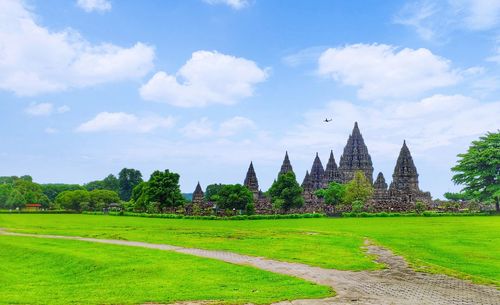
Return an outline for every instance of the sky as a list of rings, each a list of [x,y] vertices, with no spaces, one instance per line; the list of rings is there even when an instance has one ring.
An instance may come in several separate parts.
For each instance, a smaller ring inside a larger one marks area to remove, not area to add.
[[[300,183],[318,151],[325,166],[331,149],[338,163],[353,124],[357,121],[374,163],[374,177],[381,170],[389,182],[404,139],[418,169],[421,189],[440,199],[444,192],[460,190],[451,181],[451,167],[457,162],[457,154],[465,152],[472,141],[489,131],[496,132],[500,127],[500,0],[387,1],[185,0],[180,1],[86,0],[0,0],[0,176],[30,174],[38,183],[84,183],[118,173],[123,167],[140,169],[146,180],[153,171],[167,169],[179,173],[182,192],[192,192],[199,181],[203,187],[212,183],[242,183],[251,160],[254,165],[261,189],[267,190],[277,175],[286,150]]]

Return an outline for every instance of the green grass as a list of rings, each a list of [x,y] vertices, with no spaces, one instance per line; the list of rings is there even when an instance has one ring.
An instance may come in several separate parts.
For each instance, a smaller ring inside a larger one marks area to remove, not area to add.
[[[149,302],[171,303],[176,301],[195,300],[210,300],[223,301],[228,304],[267,304],[278,300],[305,298],[319,298],[332,295],[331,288],[313,284],[296,278],[272,273],[245,266],[241,266],[167,251],[66,240],[60,240],[5,236],[0,236],[0,304],[139,304]]]
[[[368,238],[379,244],[389,248],[403,256],[413,264],[415,268],[432,272],[444,273],[463,278],[468,278],[479,283],[488,283],[500,286],[500,217],[438,217],[434,218],[416,217],[387,218],[303,219],[236,221],[219,221],[156,219],[129,217],[115,217],[84,215],[0,215],[0,227],[10,228],[14,231],[23,232],[87,236],[101,238],[115,238],[211,249],[218,249],[331,268],[346,270],[355,270],[376,269],[382,267],[373,262],[361,249],[364,239]]]

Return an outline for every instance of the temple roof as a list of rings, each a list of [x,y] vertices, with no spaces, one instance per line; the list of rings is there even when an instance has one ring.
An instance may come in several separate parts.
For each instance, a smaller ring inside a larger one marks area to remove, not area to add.
[[[382,172],[379,172],[377,176],[376,180],[374,183],[374,188],[377,189],[382,189],[387,190],[388,185],[387,184],[385,180],[384,176]]]
[[[318,153],[316,153],[316,157],[315,158],[311,169],[310,176],[312,186],[315,190],[323,187],[324,174],[325,174],[323,166],[319,157]]]
[[[196,195],[201,194],[203,196],[204,193],[199,182],[198,182],[194,192],[193,191],[193,196]]]
[[[253,166],[253,162],[251,162],[249,167],[244,181],[244,185],[248,187],[249,190],[253,192],[257,192],[259,191],[259,187],[257,177]]]
[[[341,175],[340,170],[339,172],[332,150],[327,164],[326,167],[324,175],[324,181],[325,185],[326,185],[332,182],[341,182]]]
[[[393,177],[393,181],[391,184],[391,188],[402,189],[413,189],[418,190],[418,173],[412,157],[408,147],[406,144],[406,141],[404,141],[398,157],[396,165],[394,169]]]
[[[278,175],[278,176],[284,174],[288,172],[292,172],[293,174],[293,169],[289,159],[288,153],[286,151],[285,155],[280,171]]]

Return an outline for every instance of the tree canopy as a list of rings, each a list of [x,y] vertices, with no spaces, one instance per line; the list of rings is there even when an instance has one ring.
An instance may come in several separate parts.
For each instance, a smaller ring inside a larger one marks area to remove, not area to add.
[[[472,143],[467,152],[459,155],[457,163],[451,170],[455,173],[451,180],[456,184],[463,186],[462,192],[471,197],[480,201],[488,203],[494,202],[496,206],[496,210],[500,212],[499,200],[500,202],[500,132],[498,131],[495,133],[488,133]]]
[[[295,174],[292,172],[286,172],[288,173],[281,174],[268,191],[268,195],[270,196],[273,206],[278,209],[288,210],[292,208],[297,208],[302,207],[304,203],[304,199],[302,195],[303,190],[297,182]]]
[[[346,191],[346,186],[342,184],[334,182],[333,182],[329,184],[327,188],[318,190],[315,193],[317,197],[323,198],[326,204],[334,205],[334,206],[342,204],[343,202]]]
[[[215,201],[219,209],[226,209],[245,210],[249,204],[253,203],[253,195],[251,191],[246,187],[240,184],[229,184],[227,185],[222,185],[217,193],[214,195],[216,200]]]
[[[133,169],[123,168],[119,173],[118,177],[119,191],[120,198],[125,201],[129,201],[132,195],[133,190],[139,183],[143,182],[142,173],[138,170]]]
[[[344,202],[348,204],[353,204],[356,202],[360,203],[365,204],[370,197],[372,196],[373,192],[373,187],[362,171],[356,171],[352,180],[345,185],[345,189]]]

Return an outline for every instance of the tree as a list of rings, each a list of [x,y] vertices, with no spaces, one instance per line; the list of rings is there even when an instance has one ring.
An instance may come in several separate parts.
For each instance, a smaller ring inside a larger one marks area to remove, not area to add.
[[[353,178],[350,182],[346,184],[345,189],[344,202],[352,205],[355,201],[362,202],[364,205],[371,196],[372,196],[373,192],[373,188],[371,184],[367,179],[362,171],[356,171]]]
[[[10,184],[0,184],[0,208],[8,208],[7,203],[8,200],[13,189],[12,185]]]
[[[41,186],[43,193],[47,196],[49,200],[53,202],[59,193],[63,192],[64,191],[81,190],[85,189],[83,187],[77,184],[42,184]]]
[[[58,207],[68,210],[72,210],[79,211],[82,209],[82,206],[89,206],[90,202],[90,193],[86,190],[76,190],[74,191],[65,191],[60,193],[56,198],[55,202]]]
[[[164,172],[158,171],[153,172],[149,180],[146,188],[146,192],[147,198],[149,202],[156,202],[158,205],[158,210],[161,212],[165,211],[166,208],[176,207],[184,204],[185,200],[180,190],[179,181],[180,176],[176,173],[165,170]]]
[[[228,184],[221,187],[217,195],[216,202],[218,209],[228,209],[245,210],[247,206],[253,202],[253,195],[251,191],[246,187],[240,184]]]
[[[319,198],[324,198],[326,204],[328,204],[336,206],[341,204],[344,197],[345,193],[346,186],[342,184],[334,182],[331,182],[326,189],[322,189],[318,190],[315,192],[316,196],[321,197]]]
[[[459,159],[456,164],[451,170],[456,174],[452,177],[452,181],[456,184],[464,186],[462,192],[473,198],[486,203],[494,202],[496,206],[496,211],[500,212],[500,131],[495,133],[488,133],[472,143],[467,152],[458,155]]]
[[[136,211],[145,212],[147,209],[147,205],[149,201],[147,197],[147,189],[148,183],[146,182],[141,182],[135,187],[134,188],[132,193],[131,200],[133,202],[134,210]]]
[[[462,193],[458,193],[446,192],[444,195],[444,196],[447,200],[455,202],[462,201],[466,201],[472,199],[468,194]]]
[[[100,210],[105,207],[111,203],[119,203],[120,199],[117,193],[113,191],[107,190],[94,190],[90,192],[89,193],[89,203],[90,203],[89,207],[94,210]]]
[[[24,207],[26,203],[26,200],[22,193],[16,189],[13,189],[10,193],[9,198],[8,198],[6,203],[6,207],[10,209],[20,208]]]
[[[205,195],[204,193],[205,199],[207,201],[216,201],[217,199],[218,198],[213,196],[217,196],[220,191],[224,185],[222,184],[211,184],[206,187]]]
[[[92,181],[84,185],[84,188],[89,191],[95,190],[96,189],[105,190],[109,190],[114,191],[118,193],[120,188],[119,187],[119,180],[112,174],[111,174],[102,180]]]
[[[291,171],[284,174],[279,175],[278,179],[273,183],[271,187],[268,191],[272,203],[275,208],[280,209],[287,211],[292,208],[297,208],[302,207],[304,203],[304,199],[302,195],[303,190],[300,186],[296,180],[295,174]]]
[[[119,186],[119,194],[120,198],[124,201],[129,201],[132,195],[133,189],[144,180],[142,178],[142,174],[139,170],[124,168],[119,172],[118,178]]]

